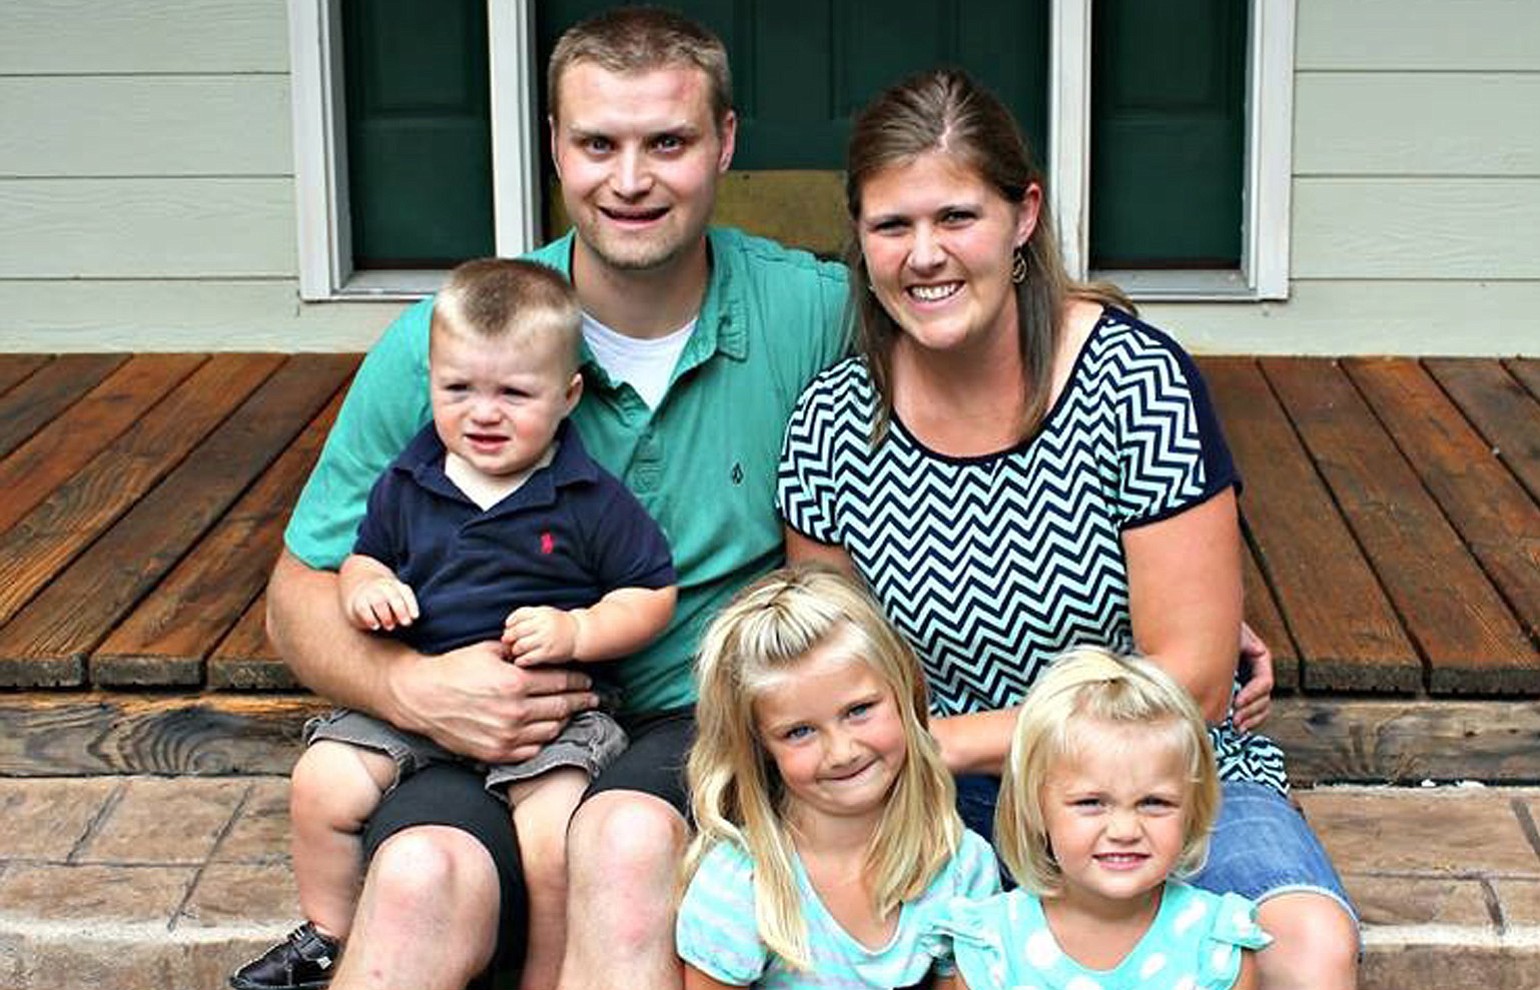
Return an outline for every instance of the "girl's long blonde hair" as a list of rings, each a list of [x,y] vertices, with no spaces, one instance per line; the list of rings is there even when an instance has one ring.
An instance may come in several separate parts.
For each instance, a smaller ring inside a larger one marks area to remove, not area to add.
[[[787,797],[773,762],[759,738],[753,705],[758,691],[798,663],[816,647],[834,640],[849,645],[849,660],[865,663],[891,688],[906,736],[906,759],[867,850],[865,869],[873,880],[875,909],[883,915],[920,895],[958,849],[963,827],[955,807],[955,787],[927,725],[926,686],[918,660],[869,596],[843,576],[821,567],[799,566],[773,572],[743,590],[715,619],[704,635],[699,662],[698,734],[689,755],[687,772],[697,833],[685,858],[684,877],[687,883],[708,851],[721,841],[738,844],[753,861],[757,928],[766,946],[795,969],[810,967],[808,933],[794,872],[796,852],[785,814]]]
[[[1023,889],[1048,897],[1063,892],[1063,875],[1052,853],[1041,792],[1054,766],[1098,743],[1091,735],[1096,725],[1135,726],[1148,731],[1151,744],[1181,756],[1190,790],[1184,805],[1184,845],[1173,872],[1181,876],[1197,872],[1206,860],[1209,836],[1220,801],[1218,774],[1205,722],[1190,694],[1155,664],[1097,647],[1080,647],[1063,654],[1033,686],[1020,711],[1001,785],[995,823],[995,844],[1001,859]],[[1142,749],[1138,758],[1152,758]]]

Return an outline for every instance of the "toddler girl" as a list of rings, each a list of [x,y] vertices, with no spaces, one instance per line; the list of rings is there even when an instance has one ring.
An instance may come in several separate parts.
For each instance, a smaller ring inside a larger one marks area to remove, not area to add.
[[[697,832],[685,864],[686,888],[675,935],[688,989],[730,986],[789,988],[917,986],[950,967],[942,940],[934,934],[934,915],[954,896],[984,897],[1000,889],[995,859],[985,841],[964,829],[955,809],[953,783],[927,730],[924,679],[914,655],[865,594],[834,572],[807,568],[774,572],[743,591],[707,629],[699,662],[698,736],[687,765]]]
[[[1003,778],[994,834],[1001,859],[1023,888],[982,901],[953,903],[940,928],[953,942],[958,972],[954,985],[972,990],[1025,987],[1047,990],[1218,990],[1256,986],[1254,951],[1271,941],[1255,922],[1255,904],[1235,894],[1215,895],[1173,879],[1201,868],[1220,793],[1206,728],[1191,697],[1154,664],[1084,647],[1058,659],[1027,696],[1018,721]]]

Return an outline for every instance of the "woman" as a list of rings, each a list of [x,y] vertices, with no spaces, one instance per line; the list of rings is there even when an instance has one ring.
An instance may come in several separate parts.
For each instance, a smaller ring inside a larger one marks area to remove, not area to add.
[[[1146,654],[1189,689],[1211,723],[1226,795],[1208,866],[1196,884],[1255,898],[1276,945],[1259,956],[1264,988],[1354,986],[1357,924],[1324,851],[1286,799],[1282,754],[1269,740],[1237,731],[1228,721],[1242,600],[1235,472],[1197,370],[1175,342],[1130,316],[1126,300],[1113,287],[1071,284],[1062,268],[1038,173],[1006,108],[964,75],[942,70],[915,77],[880,95],[854,122],[847,175],[847,203],[855,229],[850,259],[859,355],[824,372],[804,393],[786,434],[779,493],[791,560],[822,559],[862,576],[923,659],[938,717],[931,724],[967,798],[963,811],[974,829],[987,825],[1020,698],[1046,663],[1072,644],[1093,643]]]

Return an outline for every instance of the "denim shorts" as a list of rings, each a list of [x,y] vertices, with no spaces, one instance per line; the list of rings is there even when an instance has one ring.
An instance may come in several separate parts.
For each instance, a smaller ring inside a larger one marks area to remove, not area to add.
[[[1272,897],[1292,893],[1312,893],[1327,897],[1339,904],[1356,923],[1359,919],[1327,854],[1303,816],[1290,800],[1268,785],[1247,781],[1224,781],[1221,808],[1212,833],[1206,865],[1188,882],[1214,892],[1235,892],[1261,903]]]
[[[485,788],[501,797],[507,784],[533,778],[559,767],[573,767],[584,770],[592,780],[624,751],[628,742],[625,732],[611,716],[594,710],[575,715],[556,738],[549,742],[531,759],[516,764],[478,764],[452,753],[426,737],[398,729],[381,720],[357,711],[339,710],[313,720],[304,727],[306,744],[323,739],[341,742],[390,755],[398,768],[397,782],[429,766],[442,763],[459,763],[477,767],[485,773]]]
[[[1302,892],[1323,895],[1337,902],[1357,923],[1356,913],[1325,850],[1296,806],[1270,786],[1249,781],[1222,781],[1222,804],[1211,838],[1207,865],[1187,881],[1217,893],[1236,892],[1259,903],[1277,895]],[[983,774],[957,777],[958,808],[966,826],[993,842],[994,815],[1000,780]]]

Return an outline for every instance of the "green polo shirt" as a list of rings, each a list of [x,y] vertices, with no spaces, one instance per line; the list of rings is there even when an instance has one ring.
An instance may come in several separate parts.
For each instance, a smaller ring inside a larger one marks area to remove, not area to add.
[[[783,560],[781,524],[775,501],[776,472],[784,426],[804,385],[844,352],[847,279],[844,267],[730,228],[712,228],[707,232],[713,265],[699,316],[659,407],[650,409],[630,386],[613,382],[584,347],[585,394],[572,416],[592,457],[625,482],[664,529],[679,578],[679,602],[672,622],[657,642],[619,664],[626,708],[636,712],[688,705],[696,699],[691,667],[702,629],[734,592]],[[366,355],[284,535],[289,551],[314,568],[335,569],[351,550],[372,483],[432,416],[427,383],[430,297],[406,309]],[[528,256],[569,274],[571,233]]]

